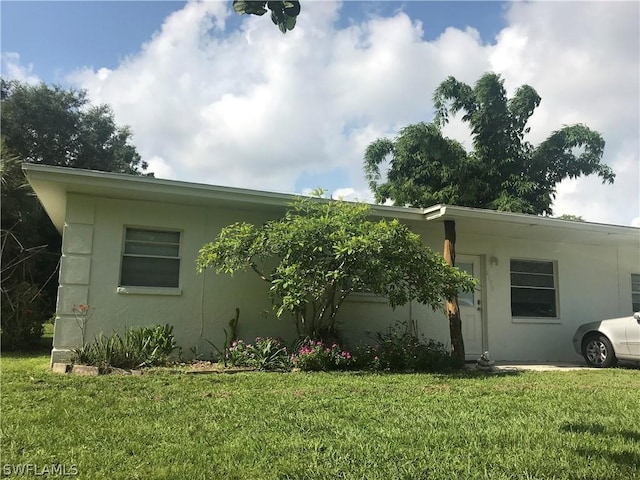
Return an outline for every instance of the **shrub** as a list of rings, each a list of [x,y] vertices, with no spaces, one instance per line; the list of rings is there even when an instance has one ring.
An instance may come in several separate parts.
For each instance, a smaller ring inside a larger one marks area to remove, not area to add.
[[[426,372],[444,371],[458,368],[457,360],[452,357],[444,344],[431,339],[421,338],[412,333],[407,323],[404,322],[391,327],[387,333],[377,332],[375,338],[377,345],[364,347],[358,352],[360,359],[359,364],[374,370],[403,371]]]
[[[127,329],[123,338],[116,332],[107,337],[102,334],[93,341],[74,351],[74,362],[96,366],[103,370],[107,370],[111,367],[122,368],[135,368],[161,365],[167,362],[169,355],[177,348],[172,331],[173,327],[169,325],[158,325],[156,326]]]
[[[45,302],[36,285],[25,282],[22,282],[11,288],[11,291],[3,291],[3,297],[1,302],[1,346],[3,350],[28,350],[38,346],[43,332],[43,323],[51,316],[51,312],[47,310]]]
[[[355,367],[356,363],[353,354],[335,343],[331,344],[326,344],[321,341],[307,340],[301,343],[296,352],[292,355],[291,359],[292,365],[305,371],[349,370]]]
[[[448,298],[460,291],[472,291],[476,285],[473,277],[447,264],[442,256],[422,244],[422,238],[396,219],[372,221],[370,208],[367,204],[325,200],[320,198],[300,198],[294,202],[283,218],[258,226],[247,223],[236,223],[223,228],[214,242],[206,243],[200,250],[196,266],[200,272],[213,267],[217,273],[232,274],[250,269],[268,284],[276,317],[289,313],[295,322],[297,334],[315,338],[335,335],[341,306],[352,292],[364,289],[386,298],[392,307],[403,305],[412,300],[437,308],[441,308],[443,299]]]
[[[254,344],[248,344],[241,340],[234,341],[225,351],[226,363],[232,366],[241,367],[249,367],[261,370],[286,370],[290,369],[290,362],[287,348],[280,339],[269,337],[265,338],[257,337]]]

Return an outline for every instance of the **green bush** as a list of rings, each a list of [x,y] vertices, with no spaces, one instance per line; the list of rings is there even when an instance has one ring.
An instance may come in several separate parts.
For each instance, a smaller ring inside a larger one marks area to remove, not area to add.
[[[280,339],[276,339],[271,337],[264,338],[258,337],[253,344],[248,344],[241,340],[234,341],[225,351],[226,361],[228,365],[239,367],[248,367],[255,368],[259,370],[289,370],[291,366],[287,348]]]
[[[84,364],[96,366],[103,370],[107,370],[112,367],[121,368],[135,368],[161,365],[166,363],[170,355],[176,348],[175,339],[172,332],[174,327],[168,325],[159,325],[148,327],[141,327],[133,329],[126,329],[124,338],[115,332],[111,336],[100,335],[91,343],[87,343],[81,348],[74,351],[74,362]]]
[[[352,353],[335,343],[328,344],[321,341],[305,340],[299,346],[296,350],[291,359],[293,366],[305,371],[349,370],[353,368],[356,364]]]
[[[38,347],[43,333],[43,323],[52,315],[46,308],[46,304],[38,290],[37,286],[23,281],[8,291],[3,291],[3,297],[1,301],[1,346],[3,350],[29,350]]]
[[[407,323],[403,322],[391,327],[388,332],[376,332],[375,339],[377,345],[363,347],[357,352],[360,368],[367,368],[376,370],[426,372],[446,371],[458,368],[457,360],[452,357],[444,344],[423,337],[419,337],[412,332]]]
[[[257,338],[253,344],[239,340],[235,341],[224,351],[226,362],[230,366],[255,368],[259,370],[288,370],[294,367],[304,371],[329,371],[360,370],[406,372],[439,372],[457,369],[456,360],[452,357],[443,344],[430,339],[421,338],[413,334],[406,323],[399,323],[387,331],[374,334],[375,344],[358,346],[353,349],[348,349],[336,342],[326,342],[304,338],[296,343],[290,355],[281,340],[270,338]]]

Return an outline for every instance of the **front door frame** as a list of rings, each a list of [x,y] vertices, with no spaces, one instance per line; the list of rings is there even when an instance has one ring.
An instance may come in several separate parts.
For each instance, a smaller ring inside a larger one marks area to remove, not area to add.
[[[479,310],[481,326],[480,330],[481,336],[481,353],[489,349],[488,337],[486,289],[486,255],[460,253],[456,257],[456,266],[460,263],[472,263],[478,266],[478,271],[474,273],[474,277],[479,281],[479,285],[474,296],[475,308]],[[476,360],[480,356],[475,352],[465,355],[467,361]],[[465,345],[465,353],[467,350],[466,343]]]

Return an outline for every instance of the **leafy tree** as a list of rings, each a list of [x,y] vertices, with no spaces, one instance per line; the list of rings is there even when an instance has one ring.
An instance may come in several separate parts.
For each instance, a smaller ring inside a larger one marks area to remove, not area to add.
[[[59,261],[61,239],[27,183],[21,168],[22,161],[43,164],[141,175],[147,167],[130,141],[131,133],[127,127],[118,127],[108,105],[91,106],[84,91],[65,90],[60,87],[43,84],[34,86],[15,81],[1,80],[2,196],[2,344],[4,348],[28,348],[40,336],[42,320],[50,317],[54,311],[57,287],[56,272]]]
[[[585,221],[582,216],[575,215],[571,214],[564,214],[556,218],[570,221],[583,222]]]
[[[472,87],[450,76],[438,86],[433,96],[436,111],[434,123],[420,123],[403,128],[395,139],[382,138],[371,143],[365,151],[364,168],[366,177],[377,202],[392,200],[395,204],[424,207],[440,203],[550,216],[557,185],[563,179],[595,174],[611,184],[616,176],[609,166],[600,163],[606,144],[600,134],[581,124],[561,127],[536,147],[524,139],[529,130],[526,123],[542,100],[531,86],[524,85],[517,89],[512,98],[507,98],[502,79],[495,73],[486,73]],[[462,111],[462,120],[470,126],[474,149],[468,153],[458,141],[444,137],[441,130],[452,115]],[[453,353],[465,357],[457,298],[447,306]],[[455,223],[448,220],[445,224],[445,257],[450,265],[455,265]],[[380,167],[388,159],[389,167],[386,178],[382,178]]]
[[[239,14],[252,14],[262,16],[267,12],[267,7],[271,12],[271,18],[274,24],[278,26],[281,32],[284,34],[295,27],[297,16],[299,15],[301,8],[300,2],[287,0],[283,1],[270,1],[240,0],[233,0],[233,9]]]
[[[557,184],[566,178],[574,178],[584,175],[596,174],[606,182],[613,183],[615,175],[609,166],[600,163],[605,143],[600,134],[581,124],[561,127],[536,147],[524,139],[529,130],[526,123],[542,100],[531,86],[525,85],[517,89],[513,97],[508,99],[500,75],[488,72],[478,80],[473,88],[451,77],[440,84],[433,96],[436,112],[434,123],[420,123],[403,128],[394,140],[383,138],[375,141],[366,148],[364,167],[366,177],[377,202],[391,200],[400,205],[427,206],[440,203],[523,213],[551,215]],[[468,153],[459,142],[442,136],[441,127],[448,122],[450,115],[463,112],[462,120],[470,126],[474,149]],[[382,179],[379,165],[390,158],[390,166],[386,179]]]
[[[141,175],[148,166],[141,159],[134,146],[129,143],[132,135],[128,127],[117,127],[110,106],[104,105],[92,106],[84,91],[65,90],[58,86],[50,86],[43,83],[34,86],[15,81],[2,81],[1,95],[2,101],[1,110],[2,138],[6,147],[27,162]]]
[[[42,334],[42,324],[50,317],[52,310],[47,308],[52,302],[48,302],[42,288],[46,272],[53,272],[57,263],[57,256],[46,256],[46,245],[41,243],[41,237],[37,234],[38,221],[46,216],[38,203],[33,201],[33,194],[22,173],[20,161],[1,144],[2,157],[0,161],[1,181],[1,205],[0,257],[1,271],[0,291],[1,319],[1,338],[2,348],[11,350],[35,346]],[[44,276],[43,281],[39,281],[39,276]]]
[[[441,256],[422,245],[420,237],[397,220],[371,221],[368,205],[309,198],[297,200],[282,219],[271,221],[259,227],[246,223],[237,223],[223,228],[216,240],[203,246],[197,262],[198,269],[215,268],[218,273],[232,274],[239,271],[252,270],[269,285],[275,313],[279,318],[287,311],[294,319],[298,333],[317,338],[334,338],[337,334],[336,324],[341,305],[353,291],[366,291],[386,297],[392,307],[405,304],[412,299],[439,309],[444,298],[450,298],[460,289],[468,291],[474,287],[474,280],[464,273],[449,267]]]

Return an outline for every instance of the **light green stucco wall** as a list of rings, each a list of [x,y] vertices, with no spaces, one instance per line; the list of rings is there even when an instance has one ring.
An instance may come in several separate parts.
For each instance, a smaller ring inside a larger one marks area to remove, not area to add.
[[[92,307],[86,326],[85,339],[135,326],[168,323],[174,326],[174,332],[185,357],[191,356],[193,349],[207,358],[212,349],[207,340],[221,347],[225,329],[236,308],[240,308],[239,336],[247,340],[269,335],[293,338],[294,332],[291,321],[273,319],[267,294],[267,284],[250,272],[233,276],[218,276],[214,272],[196,273],[195,262],[199,247],[214,238],[222,227],[236,221],[247,221],[259,224],[282,213],[267,214],[249,210],[186,206],[174,204],[117,200],[70,194],[67,201],[67,212],[63,236],[62,259],[52,361],[67,361],[72,349],[82,345],[82,334],[72,310],[73,305],[88,304]],[[458,255],[478,255],[481,259],[486,345],[496,360],[530,361],[577,360],[570,343],[578,324],[607,317],[627,315],[631,310],[630,273],[640,273],[640,252],[634,247],[623,248],[515,239],[465,233],[460,223],[456,248]],[[126,226],[170,229],[182,231],[180,289],[163,292],[157,289],[118,289],[124,230]],[[557,290],[559,297],[559,318],[554,322],[518,321],[511,318],[509,265],[510,257],[557,261]],[[352,339],[367,339],[367,333],[385,329],[396,321],[415,320],[420,334],[448,343],[448,325],[443,314],[415,303],[393,310],[384,303],[366,296],[353,296],[343,307],[341,315],[343,334]],[[434,251],[442,251],[443,225],[437,222],[423,222],[410,225]]]

